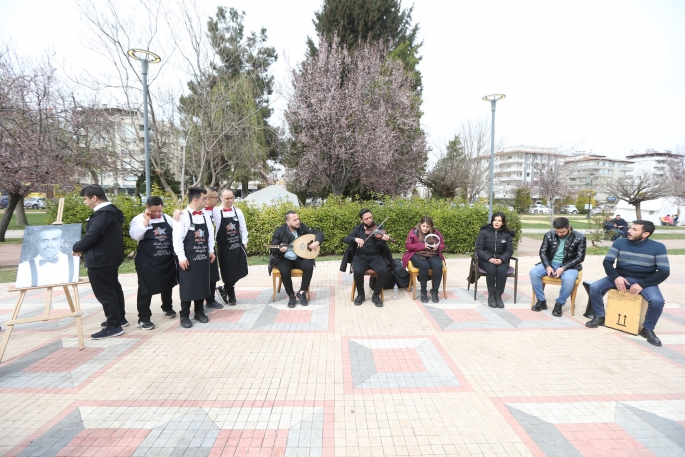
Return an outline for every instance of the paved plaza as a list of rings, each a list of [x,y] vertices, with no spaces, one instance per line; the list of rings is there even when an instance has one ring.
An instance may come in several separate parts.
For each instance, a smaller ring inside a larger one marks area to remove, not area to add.
[[[405,290],[385,290],[385,307],[376,309],[369,299],[359,308],[350,303],[351,276],[338,271],[339,262],[319,262],[315,268],[310,306],[288,309],[283,289],[272,303],[272,283],[265,266],[253,266],[237,288],[238,305],[208,312],[210,322],[185,329],[161,313],[159,295],[153,301],[153,331],[136,328],[136,275],[122,275],[129,323],[124,336],[96,341],[86,338],[86,348],[79,351],[74,319],[17,325],[0,368],[0,454],[12,456],[463,456],[685,456],[685,256],[671,256],[671,277],[661,286],[667,305],[656,329],[664,347],[653,347],[642,338],[608,328],[586,329],[583,315],[588,295],[580,286],[573,317],[568,303],[561,318],[530,311],[531,293],[528,272],[538,258],[521,256],[517,299],[514,305],[513,278],[507,285],[504,310],[487,308],[485,278],[480,279],[476,301],[466,283],[469,259],[447,260],[447,296],[437,304],[421,302]],[[104,314],[88,286],[79,288],[86,336],[99,330]],[[41,314],[46,291],[29,291],[20,318]],[[8,320],[19,293],[0,285],[0,322]],[[582,279],[593,280],[603,277],[602,256],[587,257]],[[54,312],[67,312],[65,296],[57,293]],[[548,286],[548,302],[553,302],[559,287]],[[179,310],[176,288],[175,309]]]

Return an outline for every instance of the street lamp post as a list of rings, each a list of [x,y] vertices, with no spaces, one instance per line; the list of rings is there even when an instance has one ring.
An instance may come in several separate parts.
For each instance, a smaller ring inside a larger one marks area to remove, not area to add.
[[[490,94],[492,95],[487,95],[482,98],[483,101],[489,101],[491,104],[492,119],[491,124],[491,146],[490,167],[489,206],[489,211],[488,222],[492,221],[493,207],[494,185],[494,159],[495,125],[495,118],[496,102],[506,97],[504,94]]]
[[[588,202],[588,210],[586,218],[589,219],[591,218],[591,210],[592,192],[593,194],[592,187],[592,182],[594,174],[592,171],[590,174],[589,172],[589,184],[588,191],[589,189]]]
[[[128,49],[127,54],[132,58],[141,62],[141,70],[143,82],[143,99],[144,121],[144,142],[145,164],[146,194],[146,198],[151,197],[151,186],[150,165],[148,119],[148,87],[147,80],[148,66],[150,63],[155,64],[161,62],[161,57],[147,50],[139,49]],[[138,54],[142,54],[142,56],[136,55]]]

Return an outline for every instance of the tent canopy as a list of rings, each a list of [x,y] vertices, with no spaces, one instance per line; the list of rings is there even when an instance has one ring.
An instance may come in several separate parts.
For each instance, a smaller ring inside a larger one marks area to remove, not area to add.
[[[642,220],[649,220],[659,227],[660,223],[660,217],[667,215],[671,215],[685,213],[685,206],[679,206],[677,200],[672,198],[662,198],[658,199],[641,202]],[[615,214],[620,214],[622,218],[629,222],[633,220],[637,219],[636,214],[635,207],[620,199],[615,210]]]
[[[296,207],[300,206],[296,195],[279,186],[271,185],[258,191],[248,194],[243,200],[259,205],[278,205],[285,202],[289,202]]]

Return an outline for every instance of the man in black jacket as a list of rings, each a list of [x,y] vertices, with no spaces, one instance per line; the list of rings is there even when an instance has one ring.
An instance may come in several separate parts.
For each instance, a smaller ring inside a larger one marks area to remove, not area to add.
[[[380,294],[390,272],[384,256],[386,251],[389,251],[386,241],[391,238],[386,234],[378,237],[374,236],[368,236],[364,233],[374,226],[373,216],[370,210],[365,208],[359,211],[361,223],[353,229],[343,242],[355,250],[353,255],[352,264],[357,291],[357,296],[354,301],[355,305],[359,306],[365,301],[364,280],[364,274],[369,268],[376,272],[377,279],[372,298],[374,305],[378,307],[383,306]]]
[[[315,261],[311,259],[305,259],[297,256],[288,246],[299,237],[306,234],[314,234],[317,240],[308,247],[315,250],[324,241],[324,235],[322,231],[311,229],[301,223],[298,214],[293,211],[288,211],[285,216],[285,223],[275,230],[270,245],[283,245],[279,248],[272,248],[269,265],[269,275],[274,266],[278,268],[286,292],[289,298],[288,307],[293,309],[296,305],[296,298],[299,298],[302,306],[307,306],[308,302],[306,293],[312,278]],[[298,294],[294,293],[291,274],[292,269],[299,269],[303,271],[302,282]]]
[[[542,262],[536,265],[530,272],[531,284],[536,294],[538,300],[532,308],[533,312],[547,309],[546,299],[542,285],[542,277],[547,276],[561,278],[562,285],[552,313],[554,316],[561,317],[562,313],[562,308],[573,290],[578,275],[585,257],[586,247],[586,239],[583,234],[575,231],[569,226],[569,219],[560,216],[553,221],[553,229],[545,234],[539,253]]]
[[[89,185],[82,189],[81,195],[84,199],[84,203],[95,211],[87,221],[85,236],[73,245],[73,254],[84,257],[88,275],[94,295],[102,305],[107,320],[101,324],[105,328],[90,336],[94,339],[100,339],[118,336],[124,333],[122,327],[129,325],[125,317],[125,303],[122,288],[118,280],[118,269],[124,259],[122,224],[124,220],[124,215],[117,207],[108,201],[103,189],[98,185]]]

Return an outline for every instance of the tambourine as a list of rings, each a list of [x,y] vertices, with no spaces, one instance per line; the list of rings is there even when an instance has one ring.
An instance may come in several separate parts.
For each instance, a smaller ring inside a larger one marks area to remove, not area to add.
[[[438,248],[440,243],[440,239],[438,235],[434,234],[427,234],[424,239],[424,241],[427,247],[431,249],[436,249]]]

